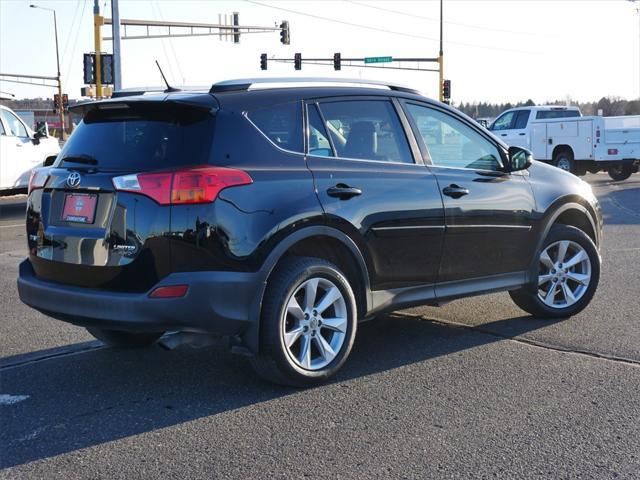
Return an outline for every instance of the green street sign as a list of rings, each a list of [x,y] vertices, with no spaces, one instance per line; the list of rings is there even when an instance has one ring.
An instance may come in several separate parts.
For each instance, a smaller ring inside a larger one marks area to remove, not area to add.
[[[391,56],[385,56],[383,57],[365,57],[364,62],[365,64],[376,63],[385,63],[392,62],[393,60]]]

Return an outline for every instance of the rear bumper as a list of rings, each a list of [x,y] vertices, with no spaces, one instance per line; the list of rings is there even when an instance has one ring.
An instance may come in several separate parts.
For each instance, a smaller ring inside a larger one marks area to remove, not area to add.
[[[179,298],[149,298],[147,293],[124,293],[82,288],[40,280],[35,274],[29,259],[20,264],[17,284],[20,298],[27,305],[49,316],[78,325],[130,331],[160,331],[175,330],[213,333],[221,335],[240,335],[253,323],[259,320],[250,313],[256,311],[253,303],[259,300],[262,286],[258,273],[230,272],[197,272],[175,273],[166,277],[154,287],[182,284],[189,285],[187,295]]]

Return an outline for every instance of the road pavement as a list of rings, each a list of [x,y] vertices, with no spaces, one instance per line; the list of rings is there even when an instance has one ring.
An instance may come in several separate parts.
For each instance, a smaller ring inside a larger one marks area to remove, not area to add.
[[[531,318],[512,304],[506,293],[460,300],[438,308],[418,308],[389,315],[361,325],[352,356],[333,382],[310,390],[284,388],[265,383],[253,373],[246,359],[216,347],[203,349],[180,348],[169,353],[157,347],[136,351],[106,348],[80,328],[50,319],[19,303],[15,286],[18,262],[25,254],[22,196],[0,201],[0,478],[382,478],[640,478],[640,174],[618,184],[601,174],[585,176],[602,202],[606,220],[601,285],[591,305],[582,314],[562,322]]]

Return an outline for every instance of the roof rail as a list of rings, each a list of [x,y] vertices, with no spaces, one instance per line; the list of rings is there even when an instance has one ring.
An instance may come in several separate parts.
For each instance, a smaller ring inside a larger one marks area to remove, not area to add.
[[[130,96],[136,96],[148,94],[174,93],[179,92],[186,93],[199,91],[206,92],[208,87],[202,86],[182,86],[171,91],[167,90],[166,86],[146,86],[144,87],[135,87],[118,90],[113,92],[111,98],[118,98]]]
[[[421,94],[418,90],[400,85],[380,81],[345,78],[305,77],[274,77],[270,78],[250,78],[229,80],[216,83],[211,86],[210,93],[216,93],[232,91],[245,91],[254,88],[286,88],[286,84],[306,84],[301,86],[326,86],[327,84],[337,86],[349,86],[353,87],[362,86],[370,86],[385,87],[391,90],[415,94]],[[282,84],[283,86],[275,84]]]

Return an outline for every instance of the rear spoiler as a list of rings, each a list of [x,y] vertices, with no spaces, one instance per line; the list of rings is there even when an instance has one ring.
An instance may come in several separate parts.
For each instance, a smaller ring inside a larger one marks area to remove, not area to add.
[[[69,107],[69,111],[85,116],[90,112],[96,110],[111,110],[127,108],[137,105],[142,105],[161,104],[212,112],[218,111],[219,105],[217,101],[212,95],[200,94],[197,95],[189,94],[184,95],[174,94],[172,95],[154,95],[126,96],[113,98],[104,100],[80,102]]]

